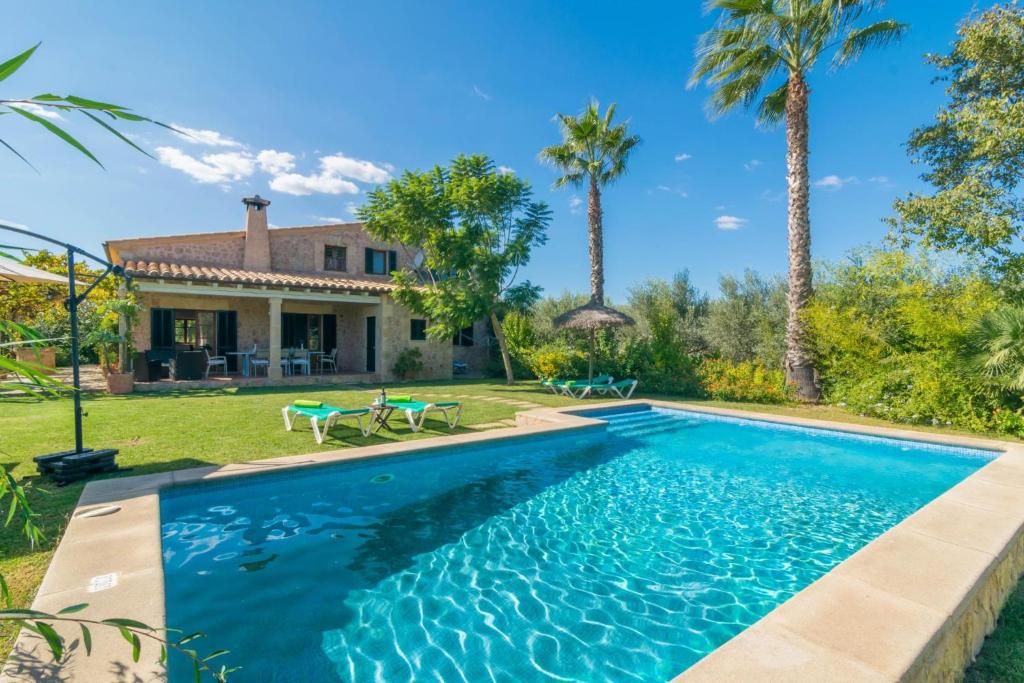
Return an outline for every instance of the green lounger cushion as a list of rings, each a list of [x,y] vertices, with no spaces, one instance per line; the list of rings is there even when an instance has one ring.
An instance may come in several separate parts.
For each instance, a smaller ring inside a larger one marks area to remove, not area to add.
[[[316,417],[323,420],[333,413],[336,413],[343,416],[369,413],[369,409],[365,408],[345,409],[323,404],[318,407],[305,407],[294,404],[288,407],[289,411],[294,412],[311,417]]]
[[[293,406],[304,408],[319,408],[324,404],[320,401],[316,401],[310,400],[300,399],[293,402]]]
[[[388,395],[388,403],[396,402],[403,403],[412,402],[413,400],[411,395]]]
[[[411,410],[415,412],[420,412],[432,405],[439,408],[450,408],[459,406],[461,402],[438,402],[433,404],[421,401],[404,401],[394,400],[389,397],[387,405],[391,408],[398,410]]]

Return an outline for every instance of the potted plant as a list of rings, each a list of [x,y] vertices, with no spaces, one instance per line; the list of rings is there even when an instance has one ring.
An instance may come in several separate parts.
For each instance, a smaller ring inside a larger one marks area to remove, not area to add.
[[[408,348],[400,352],[393,367],[393,373],[405,380],[409,380],[414,379],[415,375],[423,369],[422,354],[420,350],[416,348]]]
[[[133,348],[130,331],[140,309],[139,304],[131,297],[109,300],[102,305],[103,316],[97,329],[87,336],[87,342],[95,346],[99,355],[103,373],[107,380],[108,390],[111,394],[126,394],[134,391],[134,374],[129,366],[129,361]]]

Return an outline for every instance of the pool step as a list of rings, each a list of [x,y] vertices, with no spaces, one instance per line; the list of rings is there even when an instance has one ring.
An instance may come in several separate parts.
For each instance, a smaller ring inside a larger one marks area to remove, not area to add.
[[[633,421],[621,426],[617,423],[610,425],[609,430],[616,435],[632,438],[649,436],[665,432],[673,431],[699,426],[699,422],[688,418],[684,418],[661,414],[642,421]]]

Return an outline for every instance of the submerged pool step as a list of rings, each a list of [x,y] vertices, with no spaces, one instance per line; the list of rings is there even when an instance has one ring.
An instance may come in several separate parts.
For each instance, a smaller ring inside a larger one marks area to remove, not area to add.
[[[616,424],[610,425],[609,430],[619,436],[628,437],[643,437],[676,430],[695,427],[701,423],[691,419],[683,419],[676,417],[662,414],[655,417],[641,421],[633,421],[625,425],[620,426]]]

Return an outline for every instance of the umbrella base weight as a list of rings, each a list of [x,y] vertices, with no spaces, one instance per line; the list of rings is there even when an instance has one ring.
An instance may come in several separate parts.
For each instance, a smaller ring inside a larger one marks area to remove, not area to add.
[[[33,458],[41,475],[49,477],[60,486],[80,480],[96,474],[116,471],[120,469],[114,460],[119,450],[115,449],[84,449],[80,452],[68,451],[39,456]]]

